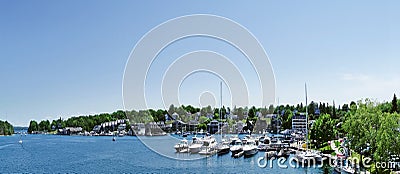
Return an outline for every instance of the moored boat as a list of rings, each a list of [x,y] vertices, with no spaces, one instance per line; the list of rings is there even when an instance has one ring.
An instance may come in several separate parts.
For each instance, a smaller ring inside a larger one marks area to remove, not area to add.
[[[225,140],[223,140],[219,145],[218,143],[217,150],[217,154],[220,155],[226,154],[229,153],[230,149],[229,144],[229,142]]]
[[[234,155],[243,151],[243,145],[241,140],[240,139],[236,139],[238,140],[235,140],[234,144],[230,147],[230,151],[232,152],[232,156],[234,156]]]
[[[210,136],[208,137],[207,137],[203,140],[203,144],[199,153],[201,155],[212,155],[216,153],[217,152],[216,148],[217,144],[215,138]]]
[[[189,152],[194,154],[200,152],[201,148],[203,144],[202,139],[197,137],[193,137],[192,140],[192,142],[189,147]]]
[[[245,157],[249,157],[255,155],[258,151],[256,143],[254,140],[255,139],[247,139],[246,143],[243,147],[243,153],[245,154],[243,154]]]
[[[174,150],[175,148],[176,152],[180,152],[184,149],[186,149],[190,146],[188,146],[188,141],[186,139],[182,139],[179,143],[174,146]]]

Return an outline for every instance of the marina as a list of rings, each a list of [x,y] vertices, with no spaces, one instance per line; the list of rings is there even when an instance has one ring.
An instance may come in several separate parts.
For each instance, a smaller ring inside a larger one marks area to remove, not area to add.
[[[177,139],[181,139],[181,143],[184,142],[184,147],[192,147],[191,150],[176,150],[176,156],[178,160],[182,153],[188,153],[185,155],[199,155],[208,157],[219,156],[227,156],[231,158],[231,160],[238,160],[238,158],[252,158],[254,157],[259,158],[261,157],[265,160],[273,161],[279,158],[283,159],[286,161],[290,161],[294,164],[306,168],[320,168],[324,166],[329,166],[334,172],[341,173],[356,173],[356,167],[352,164],[347,162],[346,158],[343,156],[339,157],[328,154],[324,154],[318,151],[302,147],[303,143],[295,141],[287,141],[287,137],[277,134],[270,134],[256,135],[241,134],[237,135],[226,135],[223,139],[214,137],[221,137],[216,135],[198,137],[195,135],[185,136],[173,134],[171,136]],[[187,145],[187,141],[186,138],[193,138],[191,144]],[[225,145],[223,153],[221,150],[221,145]],[[173,147],[176,148],[177,144]]]
[[[180,173],[194,172],[199,173],[296,173],[322,173],[326,171],[330,174],[334,169],[327,166],[320,168],[294,168],[280,169],[275,163],[273,168],[268,167],[264,168],[258,166],[258,158],[263,157],[264,153],[258,153],[251,157],[247,158],[234,158],[229,154],[221,155],[203,156],[198,154],[182,153],[176,153],[172,147],[162,143],[167,136],[149,137],[140,137],[153,140],[168,149],[171,153],[177,157],[181,155],[189,155],[205,157],[197,160],[191,160],[187,161],[177,160],[162,156],[147,147],[136,136],[129,136],[119,137],[117,141],[111,142],[110,137],[102,136],[94,136],[90,137],[80,136],[36,135],[30,135],[23,137],[24,145],[18,144],[20,136],[15,136],[0,137],[0,151],[3,155],[0,156],[0,160],[1,172],[8,173],[22,173],[28,171],[32,173],[85,173],[85,171],[90,171],[96,173],[144,173],[148,172],[150,167],[152,172],[157,173],[173,172]],[[18,162],[18,167],[14,166]],[[288,160],[285,164],[289,164]]]

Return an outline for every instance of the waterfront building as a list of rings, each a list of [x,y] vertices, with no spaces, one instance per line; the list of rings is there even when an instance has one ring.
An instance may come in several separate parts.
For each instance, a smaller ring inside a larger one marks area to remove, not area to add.
[[[101,125],[95,125],[93,129],[91,130],[96,133],[100,133],[101,129]]]
[[[126,129],[126,124],[119,124],[118,127],[118,131],[121,131]]]
[[[297,114],[293,115],[292,120],[292,128],[295,132],[299,132],[306,133],[306,124],[307,126],[306,114],[304,113],[295,113]]]
[[[75,135],[82,132],[83,128],[82,130],[82,127],[65,127],[67,128],[59,129],[58,130],[58,134],[61,135]]]
[[[131,127],[135,134],[138,135],[145,135],[145,127],[144,123],[133,123]]]
[[[219,125],[218,127],[219,122],[216,120],[215,120],[211,121],[211,122],[207,124],[207,131],[211,134],[215,134],[217,132],[218,132]]]
[[[188,131],[195,131],[197,127],[199,124],[200,123],[196,120],[191,120],[190,122],[189,120],[188,127]]]
[[[225,117],[226,118],[232,120],[237,120],[238,119],[238,115],[235,115],[231,113],[230,114],[226,114]]]
[[[165,132],[158,126],[156,122],[149,122],[151,123],[147,123],[145,126],[145,135],[149,136],[156,135],[161,135]]]
[[[224,134],[228,134],[229,132],[229,124],[227,122],[223,122],[225,123],[222,123],[222,129],[221,127],[222,130],[223,135]]]
[[[174,131],[178,131],[179,129],[179,131],[183,129],[184,128],[186,129],[188,125],[186,125],[188,124],[180,120],[175,120],[172,124],[172,130]]]
[[[277,133],[280,129],[282,123],[281,120],[278,119],[278,114],[269,114],[265,115],[265,117],[268,121],[269,119],[269,124],[267,124],[267,128],[268,132]]]
[[[242,132],[244,125],[245,124],[241,121],[236,122],[234,125],[233,123],[232,129],[232,133],[236,133],[234,134]]]

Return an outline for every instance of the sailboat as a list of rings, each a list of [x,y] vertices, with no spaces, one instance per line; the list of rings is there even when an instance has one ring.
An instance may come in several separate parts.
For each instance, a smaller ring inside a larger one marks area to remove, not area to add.
[[[220,155],[226,154],[229,153],[230,150],[229,143],[226,139],[223,139],[222,135],[223,133],[222,128],[222,124],[221,124],[220,128],[221,142],[218,144],[217,149],[217,154]],[[222,121],[222,82],[220,82],[220,112],[219,112],[221,123]]]
[[[306,139],[306,150],[305,152],[301,152],[295,155],[295,157],[298,163],[300,163],[304,164],[309,165],[313,163],[315,163],[315,154],[312,153],[308,151],[308,110],[307,93],[307,86],[305,83],[305,91],[306,109],[306,131],[305,135]]]

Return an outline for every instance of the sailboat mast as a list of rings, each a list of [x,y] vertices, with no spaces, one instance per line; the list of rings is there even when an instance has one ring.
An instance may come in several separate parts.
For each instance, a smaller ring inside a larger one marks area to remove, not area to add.
[[[222,119],[222,80],[220,83],[220,111],[219,109],[220,115],[219,113],[220,117],[221,123],[220,129],[221,133],[221,142],[222,140],[222,122],[223,124]]]
[[[308,148],[308,108],[307,93],[307,86],[305,82],[305,94],[306,106],[305,104],[306,108],[306,135],[305,133],[306,139],[306,151]]]

